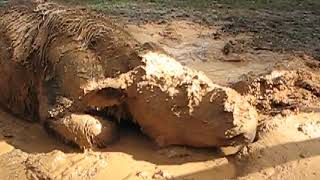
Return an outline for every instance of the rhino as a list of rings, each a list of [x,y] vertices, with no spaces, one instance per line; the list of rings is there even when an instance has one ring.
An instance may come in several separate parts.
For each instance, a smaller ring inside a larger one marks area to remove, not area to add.
[[[78,145],[81,149],[102,148],[119,138],[118,127],[120,120],[130,121],[138,125],[144,133],[152,139],[161,147],[172,145],[182,145],[194,147],[218,147],[222,148],[241,147],[253,141],[255,137],[257,124],[257,111],[238,93],[232,89],[215,84],[202,72],[196,71],[182,65],[164,51],[148,43],[142,44],[137,41],[127,32],[110,19],[107,15],[81,7],[70,7],[49,2],[35,3],[36,2],[11,5],[1,9],[0,32],[0,106],[15,115],[31,121],[40,123],[49,131],[57,135],[66,141]]]

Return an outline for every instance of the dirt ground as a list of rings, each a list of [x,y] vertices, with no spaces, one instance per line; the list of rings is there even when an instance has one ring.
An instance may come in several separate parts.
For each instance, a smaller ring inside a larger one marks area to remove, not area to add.
[[[153,42],[174,56],[178,61],[187,66],[204,72],[216,83],[234,88],[248,98],[260,111],[258,136],[255,142],[246,147],[236,155],[224,158],[217,149],[201,149],[185,147],[171,147],[160,149],[136,128],[122,127],[120,140],[106,148],[83,153],[48,135],[42,127],[16,118],[1,110],[0,115],[0,179],[112,179],[116,180],[155,179],[207,180],[218,179],[320,179],[320,161],[320,70],[319,51],[320,37],[320,11],[310,9],[293,11],[285,10],[256,9],[248,11],[239,11],[235,8],[216,4],[210,8],[211,14],[206,11],[163,7],[154,9],[154,5],[133,3],[112,5],[112,10],[106,11],[140,42]],[[111,7],[107,3],[104,7]]]

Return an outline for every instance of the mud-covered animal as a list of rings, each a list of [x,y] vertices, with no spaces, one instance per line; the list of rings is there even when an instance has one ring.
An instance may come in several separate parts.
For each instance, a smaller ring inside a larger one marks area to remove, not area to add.
[[[177,145],[187,145],[197,147],[218,147],[241,146],[251,142],[255,136],[257,121],[256,112],[245,99],[232,89],[216,85],[203,74],[183,66],[174,59],[161,50],[157,50],[151,46],[142,45],[136,41],[126,32],[115,24],[104,15],[82,8],[71,8],[51,3],[24,3],[17,5],[9,6],[1,10],[0,29],[0,104],[14,114],[29,120],[38,120],[46,127],[62,137],[67,141],[72,142],[83,148],[90,148],[94,146],[103,147],[115,139],[117,135],[117,119],[130,120],[139,125],[144,133],[156,141],[160,146]]]

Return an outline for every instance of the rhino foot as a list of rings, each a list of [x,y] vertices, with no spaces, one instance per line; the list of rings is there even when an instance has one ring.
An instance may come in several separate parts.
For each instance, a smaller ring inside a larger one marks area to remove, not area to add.
[[[48,121],[46,127],[50,130],[55,134],[59,136],[67,142],[74,144],[78,146],[82,149],[90,149],[94,147],[102,148],[114,141],[118,136],[118,130],[115,123],[99,117],[93,116],[86,114],[69,114],[60,119],[53,121]]]

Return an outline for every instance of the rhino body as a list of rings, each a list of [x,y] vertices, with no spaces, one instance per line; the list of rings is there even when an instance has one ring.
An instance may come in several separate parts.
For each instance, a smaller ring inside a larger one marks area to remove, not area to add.
[[[103,147],[112,141],[117,137],[117,119],[123,119],[135,122],[139,125],[144,133],[156,141],[160,146],[177,145],[187,145],[197,147],[216,147],[241,146],[251,142],[255,136],[257,121],[257,115],[255,110],[245,99],[232,89],[213,84],[203,73],[195,71],[183,66],[164,52],[139,43],[120,27],[116,25],[104,15],[82,8],[71,8],[51,3],[32,3],[10,6],[1,10],[0,31],[0,101],[1,106],[14,114],[29,120],[37,120],[50,130],[63,137],[66,141],[74,143],[83,148],[90,148],[94,146]]]

